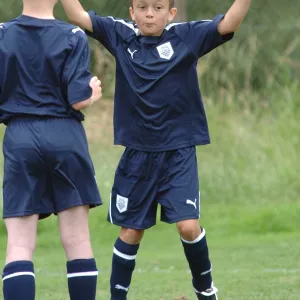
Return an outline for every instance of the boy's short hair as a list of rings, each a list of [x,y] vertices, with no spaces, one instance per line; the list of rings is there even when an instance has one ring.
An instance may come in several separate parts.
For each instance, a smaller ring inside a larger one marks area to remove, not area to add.
[[[175,0],[169,0],[169,3],[170,9],[174,7],[175,5]],[[130,0],[130,4],[132,8],[133,5],[133,0]]]

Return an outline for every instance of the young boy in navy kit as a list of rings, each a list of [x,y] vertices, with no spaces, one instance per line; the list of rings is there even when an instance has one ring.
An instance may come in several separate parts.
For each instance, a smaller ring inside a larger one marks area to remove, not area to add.
[[[236,0],[225,15],[217,15],[214,20],[167,24],[174,19],[176,12],[174,0],[131,0],[130,13],[133,23],[112,17],[101,17],[93,12],[86,12],[77,0],[61,0],[70,21],[85,29],[90,36],[98,40],[116,58],[116,79],[114,121],[114,133],[115,143],[126,147],[117,169],[112,190],[108,219],[111,223],[121,226],[120,236],[115,243],[113,254],[111,282],[111,300],[124,300],[127,296],[138,250],[145,229],[155,225],[157,206],[161,204],[161,220],[170,223],[176,223],[193,278],[192,282],[198,299],[217,300],[217,290],[212,283],[211,266],[206,239],[205,230],[201,228],[198,221],[199,215],[200,198],[196,154],[195,146],[210,143],[208,126],[199,88],[196,67],[199,58],[231,39],[249,10],[251,0]]]
[[[96,76],[92,78],[89,68],[89,49],[86,36],[80,28],[54,19],[53,12],[57,0],[23,0],[23,12],[20,17],[0,25],[0,122],[7,125],[3,142],[4,164],[3,199],[3,215],[8,235],[6,262],[2,275],[4,300],[35,300],[35,278],[33,260],[36,241],[38,219],[46,217],[53,213],[58,215],[61,239],[67,258],[67,272],[70,300],[95,300],[98,271],[91,247],[88,224],[88,216],[89,208],[101,205],[101,200],[95,179],[95,174],[87,143],[85,132],[81,122],[85,117],[80,111],[90,106],[101,97],[100,82]]]

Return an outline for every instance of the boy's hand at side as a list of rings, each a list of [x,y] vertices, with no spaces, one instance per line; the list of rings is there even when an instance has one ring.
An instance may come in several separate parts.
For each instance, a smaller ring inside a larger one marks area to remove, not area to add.
[[[231,7],[226,14],[223,20],[222,19],[218,25],[218,30],[221,35],[224,35],[235,32],[237,30],[244,19],[250,7],[251,1],[252,0],[235,0],[235,1]]]
[[[77,25],[83,29],[92,32],[93,30],[92,22],[90,17],[88,13],[84,9],[81,4],[78,0],[61,0],[61,2],[63,6],[67,16],[71,23]]]
[[[72,108],[75,110],[79,111],[84,110],[91,106],[94,103],[99,100],[102,96],[102,93],[101,82],[96,76],[91,79],[89,84],[92,89],[92,94],[90,98],[83,101],[78,102],[72,105]]]
[[[101,82],[96,76],[92,78],[90,82],[90,86],[92,89],[91,104],[92,104],[97,101],[102,97],[102,93]]]

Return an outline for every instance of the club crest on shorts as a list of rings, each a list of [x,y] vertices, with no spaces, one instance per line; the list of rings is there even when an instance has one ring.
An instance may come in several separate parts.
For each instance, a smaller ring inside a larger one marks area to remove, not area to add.
[[[128,205],[128,198],[118,195],[117,194],[116,201],[116,206],[119,212],[122,213],[126,211],[127,211]]]
[[[161,45],[157,47],[157,52],[158,50],[159,55],[161,58],[169,60],[174,55],[174,51],[170,42],[168,42],[166,43]]]

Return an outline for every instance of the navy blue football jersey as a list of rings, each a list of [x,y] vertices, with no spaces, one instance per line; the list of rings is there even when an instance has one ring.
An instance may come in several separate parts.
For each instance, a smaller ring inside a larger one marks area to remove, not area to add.
[[[97,40],[116,58],[116,77],[114,123],[114,135],[115,143],[138,150],[147,151],[164,151],[199,145],[208,144],[210,140],[207,121],[199,87],[196,67],[199,58],[232,38],[233,34],[221,36],[218,31],[217,26],[223,16],[219,15],[213,20],[206,20],[193,22],[177,23],[168,25],[160,37],[142,36],[135,24],[124,20],[111,17],[100,17],[93,12],[89,12],[93,26],[93,32],[86,33]]]
[[[55,20],[44,20],[23,15],[9,22],[0,24],[0,122],[5,123],[12,117],[23,115],[34,115],[56,117],[75,117],[83,121],[83,114],[72,109],[72,104],[88,99],[92,95],[92,90],[89,85],[91,75],[89,70],[90,52],[86,35],[81,29],[70,24]]]

